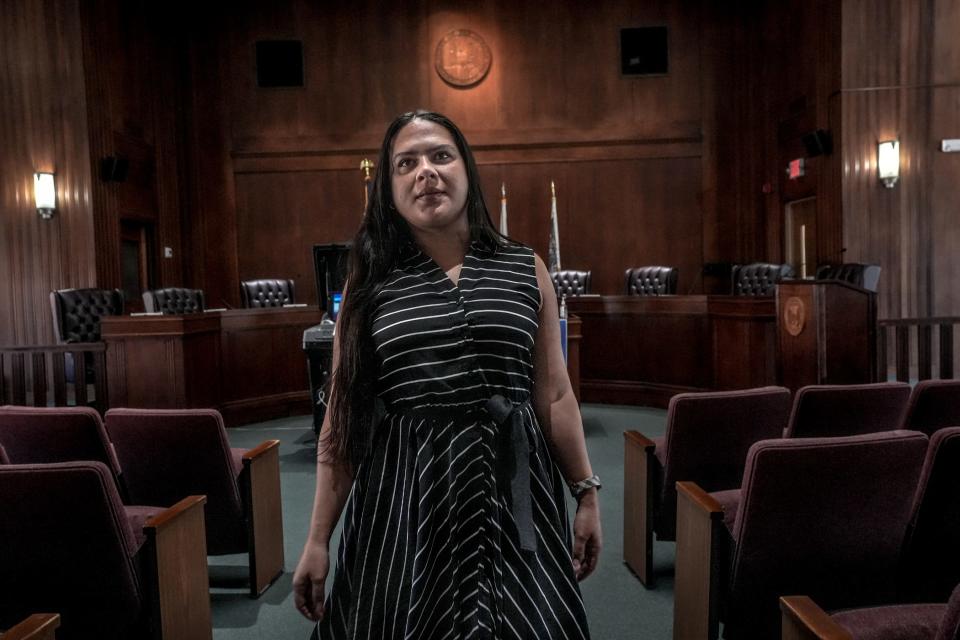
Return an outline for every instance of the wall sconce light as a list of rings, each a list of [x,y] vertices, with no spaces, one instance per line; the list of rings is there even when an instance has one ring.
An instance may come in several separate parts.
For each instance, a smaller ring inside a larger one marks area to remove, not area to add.
[[[56,190],[54,177],[54,173],[34,173],[35,199],[37,211],[41,218],[46,219],[52,218],[56,208]]]
[[[879,178],[886,188],[893,188],[897,182],[899,177],[899,167],[900,163],[899,154],[899,140],[893,140],[891,141],[883,141],[878,143],[878,158],[877,165]]]

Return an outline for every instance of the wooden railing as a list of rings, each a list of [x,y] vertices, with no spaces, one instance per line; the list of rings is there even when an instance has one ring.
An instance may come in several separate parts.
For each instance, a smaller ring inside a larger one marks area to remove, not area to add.
[[[26,346],[0,346],[0,405],[7,404],[26,406],[92,406],[102,413],[108,409],[107,394],[105,345],[101,343],[73,343],[73,344]]]
[[[955,351],[954,329],[960,322],[960,317],[932,317],[926,318],[891,319],[879,321],[878,369],[881,373],[881,379],[889,379],[890,361],[888,357],[891,334],[893,341],[892,355],[894,356],[895,376],[897,380],[903,381],[932,379],[935,369],[940,379],[951,379],[955,377],[954,361]],[[938,346],[934,350],[934,340]]]

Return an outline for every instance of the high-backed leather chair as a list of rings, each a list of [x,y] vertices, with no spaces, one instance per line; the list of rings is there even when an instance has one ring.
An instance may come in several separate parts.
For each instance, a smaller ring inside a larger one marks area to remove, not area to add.
[[[780,627],[779,597],[786,594],[807,594],[829,611],[894,601],[898,590],[897,570],[929,439],[924,434],[912,431],[888,431],[848,437],[764,440],[753,445],[749,451],[735,513],[727,512],[717,493],[707,493],[693,483],[679,481],[674,620],[674,638],[716,638],[718,618],[724,625],[724,637],[733,640],[778,638]]]
[[[649,296],[666,295],[671,295],[676,293],[678,277],[678,269],[674,267],[658,266],[645,266],[626,270],[625,275],[626,291],[627,295]]]
[[[877,291],[881,269],[880,265],[872,265],[856,263],[846,263],[837,265],[819,265],[816,271],[816,279],[821,280],[838,280],[850,283],[860,288],[875,292]]]
[[[132,638],[187,639],[208,639],[212,637],[207,559],[204,541],[203,496],[185,496],[169,509],[155,508],[151,516],[136,523],[123,509],[109,469],[100,462],[81,462],[0,466],[0,547],[3,551],[3,565],[0,576],[0,628],[7,628],[35,611],[56,611],[61,615],[60,640],[82,639],[125,640]]]
[[[791,402],[789,389],[772,386],[745,390],[676,394],[668,402],[666,434],[660,438],[649,439],[637,431],[625,431],[624,475],[624,560],[646,587],[653,587],[653,533],[661,541],[676,541],[677,481],[694,481],[706,491],[732,490],[739,487],[748,450],[757,441],[781,437],[789,415]]]
[[[770,296],[774,295],[776,285],[781,279],[793,277],[794,272],[790,264],[775,264],[758,262],[744,265],[735,265],[732,271],[732,295],[746,296]]]
[[[160,312],[166,315],[177,315],[202,312],[205,308],[204,294],[202,290],[173,287],[146,291],[142,294],[145,306],[146,312]]]
[[[562,296],[575,296],[589,294],[590,292],[591,271],[587,270],[562,270],[551,273],[558,298]]]
[[[221,415],[217,411],[201,409],[183,410],[111,409],[106,414],[105,427],[122,469],[126,488],[132,503],[168,506],[187,493],[207,495],[206,517],[207,554],[220,555],[246,552],[249,558],[250,592],[255,597],[263,593],[283,571],[284,556],[279,464],[279,440],[268,440],[251,450],[230,448]]]
[[[290,279],[259,279],[241,282],[241,294],[243,306],[247,308],[281,307],[286,304],[295,304],[295,294],[294,281]]]
[[[58,290],[50,292],[50,300],[53,317],[56,340],[60,343],[75,343],[96,342],[100,340],[100,320],[103,316],[123,314],[124,308],[123,293],[118,289],[83,288]]]

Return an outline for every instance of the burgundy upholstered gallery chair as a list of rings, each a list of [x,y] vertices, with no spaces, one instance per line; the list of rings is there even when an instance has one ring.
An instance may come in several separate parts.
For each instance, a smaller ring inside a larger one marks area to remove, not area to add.
[[[829,615],[807,596],[787,596],[780,599],[782,615],[782,640],[960,640],[960,586],[955,589],[947,603],[898,604],[847,610]]]
[[[58,614],[40,613],[42,614],[33,614],[29,616],[21,622],[16,624],[2,635],[3,640],[55,640],[56,636],[55,634],[56,630],[60,625],[60,617]]]
[[[646,587],[652,587],[654,581],[652,561],[653,533],[662,541],[675,541],[677,480],[694,481],[708,492],[740,487],[748,449],[757,441],[781,437],[790,411],[790,391],[782,387],[764,387],[747,390],[679,394],[672,397],[668,406],[666,431],[664,437],[651,439],[636,431],[625,431],[624,492],[624,560]]]
[[[802,387],[795,394],[786,437],[813,437],[846,436],[900,429],[910,398],[911,389],[909,384],[901,382],[846,385],[814,385]]]
[[[960,584],[960,426],[937,430],[932,437],[917,492],[902,565],[901,590],[903,598],[913,602],[944,602],[955,585]]]
[[[937,430],[944,427],[960,426],[960,380],[952,379],[948,380],[929,380],[921,381],[914,387],[905,419],[902,428],[916,430],[932,435]]]
[[[0,573],[0,628],[8,628],[35,612],[58,612],[61,617],[60,640],[159,638],[171,640],[208,639],[212,637],[203,516],[203,496],[187,496],[168,509],[157,508],[138,531],[124,514],[110,469],[96,461],[28,465],[0,465],[0,547],[3,557]]]
[[[939,429],[931,438],[914,501],[913,514],[908,530],[904,554],[902,558],[897,605],[864,608],[828,614],[807,596],[795,596],[781,599],[784,630],[791,629],[791,638],[868,638],[878,640],[944,638],[959,640],[960,606],[960,551],[957,544],[960,539],[960,463],[960,427]],[[953,616],[948,623],[943,619],[948,597]]]
[[[253,597],[259,596],[282,574],[284,560],[279,468],[279,440],[267,440],[252,450],[230,449],[222,417],[217,411],[200,409],[182,410],[110,409],[106,415],[106,429],[124,473],[125,482],[131,501],[140,504],[170,505],[184,495],[199,494],[207,496],[206,513],[207,552],[211,555],[249,553],[250,591]]]
[[[32,464],[79,461],[97,461],[105,464],[112,472],[121,497],[125,497],[120,467],[106,434],[100,415],[91,407],[38,407],[4,406],[0,408],[0,441],[11,464]]]
[[[674,618],[674,638],[717,638],[718,621],[724,622],[724,639],[733,640],[776,637],[780,627],[779,596],[805,594],[829,611],[897,601],[897,570],[928,442],[926,435],[912,431],[889,431],[846,437],[782,439],[758,442],[750,448],[736,513],[725,512],[723,504],[694,483],[678,482],[677,546]]]

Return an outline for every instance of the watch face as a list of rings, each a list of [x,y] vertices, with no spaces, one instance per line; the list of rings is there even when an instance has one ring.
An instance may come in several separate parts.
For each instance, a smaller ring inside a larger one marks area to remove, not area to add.
[[[467,30],[455,30],[446,34],[438,43],[435,53],[435,67],[438,74],[442,79],[453,86],[466,87],[479,83],[487,74],[491,66],[492,58],[490,49],[481,37],[473,31]]]

